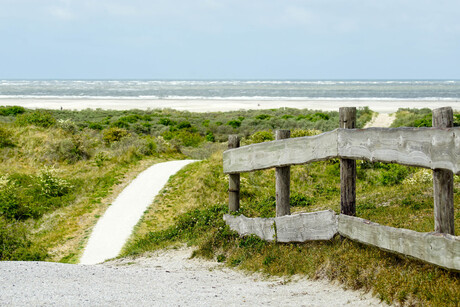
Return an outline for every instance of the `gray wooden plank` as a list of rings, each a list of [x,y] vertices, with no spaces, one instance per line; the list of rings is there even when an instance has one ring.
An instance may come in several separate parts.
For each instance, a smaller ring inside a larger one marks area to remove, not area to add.
[[[225,173],[237,173],[291,165],[301,164],[333,158],[358,159],[396,163],[433,169],[448,169],[460,175],[460,128],[370,128],[368,129],[340,129],[314,136],[288,139],[250,145],[225,151],[223,155],[223,168]]]
[[[338,136],[338,155],[343,158],[362,159],[373,161],[389,162],[434,169],[438,168],[451,170],[455,173],[460,173],[460,128],[454,128],[443,129],[439,128],[396,128],[392,129],[384,128],[371,128],[367,129],[340,129]]]
[[[242,215],[238,216],[234,216],[229,214],[225,214],[223,218],[227,225],[233,230],[238,232],[241,236],[248,235],[255,235],[264,240],[270,241],[274,241],[276,237],[275,228],[275,223],[274,218],[249,218]]]
[[[337,217],[334,211],[330,210],[325,210],[311,213],[303,213],[287,216],[279,217],[275,217],[277,242],[303,242],[311,240],[330,240],[336,235],[338,230],[337,221]]]
[[[223,153],[223,165],[224,173],[234,173],[247,172],[275,167],[279,167],[298,164],[303,164],[315,161],[326,160],[337,156],[337,130],[333,130],[319,135],[286,139],[261,143],[245,146],[235,149],[228,150]]]
[[[337,232],[337,218],[335,212],[331,210],[326,210],[317,212],[296,214],[273,218],[248,218],[243,215],[235,216],[228,214],[224,215],[224,220],[231,229],[238,232],[241,236],[253,234],[264,240],[282,242],[304,242],[310,240],[331,240]]]
[[[415,258],[453,270],[460,271],[460,237],[447,234],[433,233],[421,233],[410,230],[383,226],[360,218],[343,215],[338,215],[338,230],[339,234],[359,242],[375,246],[389,251],[411,256]]]

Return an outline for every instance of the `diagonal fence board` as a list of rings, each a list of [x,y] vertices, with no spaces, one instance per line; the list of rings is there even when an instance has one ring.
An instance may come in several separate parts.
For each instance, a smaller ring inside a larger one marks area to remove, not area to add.
[[[337,156],[337,145],[331,147],[331,144],[337,144],[337,137],[338,129],[315,136],[292,138],[254,144],[233,149],[228,150],[223,153],[223,165],[224,173],[238,173],[297,164],[304,164],[309,162],[329,159]]]
[[[460,128],[395,128],[391,129],[385,128],[370,128],[368,129],[338,129],[315,136],[286,139],[250,145],[225,151],[223,155],[223,165],[224,173],[238,173],[291,165],[301,164],[333,158],[360,159],[375,161],[388,162],[434,169],[448,169],[460,175]]]
[[[450,129],[432,128],[371,128],[359,130],[340,129],[338,136],[338,154],[341,158],[364,159],[372,161],[390,162],[433,169],[447,169],[456,173],[460,173],[460,128],[454,128]]]
[[[420,233],[415,231],[385,226],[365,220],[361,218],[343,215],[339,215],[338,220],[338,230],[341,235],[356,241],[378,247],[385,250],[411,256],[449,269],[460,270],[460,237],[446,234],[436,233]]]
[[[331,240],[337,233],[356,241],[374,246],[389,251],[409,256],[446,268],[460,271],[460,237],[446,234],[434,233],[420,233],[415,231],[385,226],[359,218],[345,215],[337,215],[331,210],[309,213],[304,213],[273,218],[249,218],[242,216],[224,215],[224,219],[231,229],[242,235],[255,235],[264,240],[282,242],[302,242],[314,240]]]

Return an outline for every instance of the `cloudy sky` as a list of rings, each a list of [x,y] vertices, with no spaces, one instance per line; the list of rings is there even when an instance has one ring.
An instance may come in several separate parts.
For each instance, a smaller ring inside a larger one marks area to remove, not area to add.
[[[0,0],[0,79],[63,79],[71,79],[460,79],[460,0],[192,0]]]

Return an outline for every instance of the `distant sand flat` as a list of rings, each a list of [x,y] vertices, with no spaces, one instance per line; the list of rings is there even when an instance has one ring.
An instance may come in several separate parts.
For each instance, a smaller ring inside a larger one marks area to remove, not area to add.
[[[273,109],[285,107],[290,108],[323,110],[326,111],[337,111],[341,107],[363,107],[368,106],[371,110],[382,113],[391,113],[395,112],[400,108],[428,108],[432,109],[449,106],[456,110],[460,110],[460,101],[452,100],[393,100],[389,99],[375,100],[354,99],[346,100],[329,99],[307,100],[235,100],[227,99],[223,100],[201,99],[192,100],[184,99],[165,99],[159,100],[137,99],[22,99],[8,99],[0,99],[0,105],[8,106],[15,105],[22,106],[28,108],[61,109],[74,110],[93,109],[120,110],[139,109],[143,110],[152,109],[172,109],[184,111],[199,112],[208,112],[229,111],[257,109]]]

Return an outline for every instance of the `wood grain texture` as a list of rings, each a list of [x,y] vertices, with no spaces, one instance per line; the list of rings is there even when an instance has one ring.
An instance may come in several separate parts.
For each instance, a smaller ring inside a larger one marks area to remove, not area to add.
[[[460,237],[456,237],[448,234],[430,233],[421,233],[409,230],[383,226],[360,218],[343,215],[338,216],[338,230],[339,234],[359,242],[375,246],[385,250],[411,256],[418,259],[450,269],[460,271]]]
[[[354,216],[356,215],[356,161],[352,159],[340,159],[340,179],[341,201],[341,213],[344,214]],[[343,129],[352,129],[356,127],[356,108],[352,107],[343,107],[339,109],[339,127]]]
[[[449,170],[435,169],[433,172],[433,185],[434,207],[435,229],[436,232],[445,233],[455,235],[454,222],[454,205],[453,176],[453,172]],[[445,108],[434,109],[432,115],[432,123],[433,127],[444,128],[448,128],[453,127],[453,110],[449,107],[443,107]]]
[[[229,214],[224,214],[223,218],[227,225],[233,230],[238,232],[241,236],[250,235],[255,235],[264,240],[269,241],[274,241],[276,238],[275,227],[275,223],[274,218],[249,218],[242,215],[238,216],[234,216]]]
[[[237,149],[228,150],[223,153],[223,165],[224,173],[234,173],[247,172],[269,168],[286,166],[298,164],[303,164],[315,161],[326,160],[337,156],[337,135],[338,131],[334,130],[319,135],[287,139],[261,143],[241,147]]]
[[[460,175],[460,128],[396,128],[340,129],[314,136],[288,139],[255,144],[225,151],[223,155],[223,167],[225,173],[234,173],[247,172],[275,167],[301,164],[333,158],[358,159],[395,163],[434,169],[446,169]]]
[[[460,128],[441,129],[437,128],[396,128],[392,129],[384,128],[371,128],[367,129],[343,129],[338,132],[338,155],[343,158],[362,159],[373,161],[389,162],[422,167],[433,169],[438,168],[451,170],[455,173],[460,173]]]
[[[311,240],[331,240],[337,232],[337,217],[334,211],[329,210],[310,213],[302,213],[294,215],[272,218],[248,218],[242,215],[238,216],[224,215],[224,220],[231,229],[238,232],[241,236],[253,234],[264,240],[271,241],[283,242],[303,242]]]
[[[286,215],[290,215],[290,166],[285,166],[283,167],[276,167],[275,173],[276,183],[276,215],[277,217]],[[290,138],[290,130],[276,130],[276,140],[286,139]]]
[[[229,195],[229,212],[235,212],[239,210],[240,198],[240,174],[229,174],[229,190],[228,188]],[[238,135],[229,135],[228,142],[228,149],[234,149],[240,147],[240,140]]]
[[[337,217],[334,211],[330,210],[308,213],[302,213],[289,216],[279,217],[275,218],[277,242],[302,242],[314,240],[330,240],[336,235],[338,230],[337,221]]]

